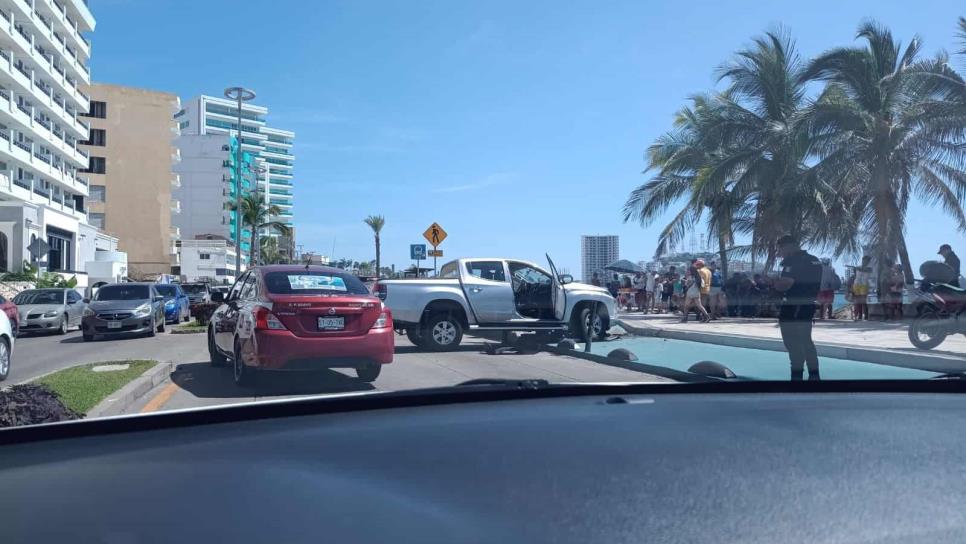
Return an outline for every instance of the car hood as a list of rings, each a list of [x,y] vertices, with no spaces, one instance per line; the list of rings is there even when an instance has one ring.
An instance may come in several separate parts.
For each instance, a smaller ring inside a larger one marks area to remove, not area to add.
[[[596,286],[590,284],[575,282],[564,285],[565,291],[569,291],[598,292],[598,293],[610,295],[609,291],[605,288]]]
[[[63,308],[63,304],[24,304],[22,305],[18,305],[18,310],[21,315],[31,314],[32,313],[42,313],[50,311],[59,311]]]
[[[123,310],[132,311],[143,304],[147,304],[151,302],[149,299],[142,299],[140,300],[129,300],[107,301],[93,301],[87,306],[92,310],[97,312],[102,311],[114,311]]]

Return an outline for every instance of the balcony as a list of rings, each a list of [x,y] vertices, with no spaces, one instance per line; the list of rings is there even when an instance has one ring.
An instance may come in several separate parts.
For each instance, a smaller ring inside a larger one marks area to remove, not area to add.
[[[170,204],[170,209],[172,213],[179,214],[181,213],[181,205],[180,201],[176,200],[172,200]]]
[[[177,174],[173,174],[171,181],[171,184],[172,188],[180,188],[182,185],[180,177],[181,176]]]
[[[181,238],[180,228],[178,227],[173,226],[169,228],[169,234],[172,240],[177,240]]]

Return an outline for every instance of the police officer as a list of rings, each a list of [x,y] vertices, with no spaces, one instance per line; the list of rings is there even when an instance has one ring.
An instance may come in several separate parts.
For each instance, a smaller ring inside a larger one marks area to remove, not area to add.
[[[773,284],[775,290],[784,294],[779,313],[779,323],[783,342],[788,352],[791,366],[791,380],[796,381],[803,379],[804,367],[807,363],[809,380],[819,380],[819,366],[816,348],[812,338],[812,322],[816,307],[816,299],[820,288],[822,276],[822,264],[818,258],[801,249],[799,241],[794,236],[786,235],[778,239],[778,254],[783,257],[781,277]]]

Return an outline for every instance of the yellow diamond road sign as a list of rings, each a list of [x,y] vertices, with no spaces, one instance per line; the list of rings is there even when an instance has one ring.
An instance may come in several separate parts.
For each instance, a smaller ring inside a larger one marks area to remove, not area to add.
[[[423,234],[424,237],[434,248],[441,244],[447,237],[447,233],[439,224],[434,222]]]

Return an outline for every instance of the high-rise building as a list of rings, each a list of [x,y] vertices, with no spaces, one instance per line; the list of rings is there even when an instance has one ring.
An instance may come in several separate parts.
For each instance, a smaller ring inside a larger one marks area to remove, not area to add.
[[[95,248],[84,240],[97,234],[87,223],[86,200],[88,193],[87,181],[80,173],[86,169],[96,171],[104,166],[88,160],[87,154],[78,148],[78,142],[88,139],[88,127],[79,117],[91,112],[91,102],[79,87],[90,83],[89,69],[90,43],[81,33],[94,31],[95,21],[84,0],[46,0],[42,1],[0,0],[0,270],[20,270],[24,261],[32,262],[51,271],[83,271],[87,261],[94,261],[94,254],[84,254],[84,248]],[[80,277],[81,285],[87,277]]]
[[[273,221],[278,221],[292,227],[293,223],[293,168],[295,158],[291,151],[295,136],[294,132],[267,127],[268,108],[244,103],[241,110],[242,116],[240,131],[241,150],[251,154],[254,161],[258,188],[264,196],[266,205],[276,204],[281,212],[269,218]],[[223,98],[202,95],[185,102],[182,109],[175,116],[182,134],[190,135],[239,136],[237,103]],[[279,240],[279,250],[294,252],[294,243],[291,238],[282,236]],[[265,231],[260,235],[279,236],[277,232]],[[205,234],[193,231],[190,235]]]
[[[581,239],[581,259],[582,281],[589,283],[595,271],[603,276],[603,268],[620,259],[619,252],[619,237],[615,235],[583,235]]]
[[[147,279],[171,273],[171,268],[179,264],[175,242],[181,237],[177,227],[173,226],[171,216],[180,209],[179,203],[171,198],[173,189],[180,181],[172,169],[179,156],[173,141],[177,135],[177,123],[171,116],[179,110],[180,102],[177,95],[122,86],[97,83],[86,88],[100,115],[90,119],[90,136],[81,148],[89,153],[91,162],[100,166],[89,174],[88,218],[91,224],[118,239],[118,249],[128,254],[129,277]]]
[[[236,238],[235,226],[237,214],[230,206],[235,200],[235,191],[240,185],[243,196],[255,188],[253,177],[257,169],[257,162],[250,152],[244,151],[241,155],[241,180],[237,179],[235,164],[238,141],[236,137],[222,134],[181,134],[176,141],[180,158],[174,167],[181,184],[173,190],[173,202],[177,203],[177,213],[171,218],[182,240],[209,239],[223,239],[234,245]],[[250,231],[242,225],[241,233],[242,267],[247,266],[251,235]],[[229,264],[226,275],[235,276],[235,260]],[[172,270],[180,275],[181,270]]]

